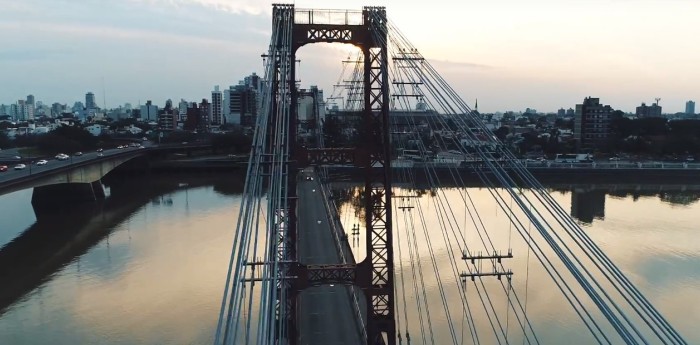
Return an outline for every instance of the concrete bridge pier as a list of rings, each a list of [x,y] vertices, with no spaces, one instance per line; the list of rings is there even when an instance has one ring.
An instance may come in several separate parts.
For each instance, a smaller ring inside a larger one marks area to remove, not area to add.
[[[99,180],[94,182],[84,183],[68,183],[54,184],[36,187],[33,189],[32,202],[35,211],[58,209],[74,204],[97,201],[105,198],[105,193],[104,188]]]

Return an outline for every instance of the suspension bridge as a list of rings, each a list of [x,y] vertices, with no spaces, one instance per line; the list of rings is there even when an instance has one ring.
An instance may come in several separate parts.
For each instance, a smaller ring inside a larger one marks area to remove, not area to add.
[[[558,341],[591,344],[686,344],[685,340],[618,267],[499,140],[401,31],[387,18],[384,7],[364,7],[361,11],[298,9],[291,5],[275,4],[272,13],[272,33],[265,59],[265,86],[252,147],[214,344],[537,344],[554,342],[541,336],[542,329],[536,327],[527,301],[544,292],[529,287],[531,278],[547,282],[552,287],[544,298],[562,302],[548,305],[549,311],[581,326]],[[299,144],[298,91],[295,61],[297,50],[312,43],[345,43],[360,48],[351,68],[343,68],[345,109],[356,114],[354,146],[330,147],[320,133],[321,119],[316,119],[318,137],[314,146]],[[478,194],[466,187],[463,168],[437,174],[433,165],[423,164],[420,169],[393,168],[397,161],[393,132],[398,130],[391,113],[416,109],[431,112],[430,130],[449,129],[452,135],[434,137],[429,143],[419,137],[427,125],[407,118],[399,131],[412,135],[420,155],[438,148],[469,153],[482,163],[469,167],[487,189]],[[352,194],[360,214],[351,234],[361,245],[353,251],[330,188],[328,170],[335,166],[353,166],[365,181]],[[419,176],[430,184],[430,196],[421,195],[412,187]],[[484,214],[496,210],[499,222],[490,222]],[[513,270],[517,258],[525,266]],[[439,188],[446,183],[464,188]],[[516,241],[522,244],[519,252],[512,249]],[[476,145],[461,145],[465,140]]]

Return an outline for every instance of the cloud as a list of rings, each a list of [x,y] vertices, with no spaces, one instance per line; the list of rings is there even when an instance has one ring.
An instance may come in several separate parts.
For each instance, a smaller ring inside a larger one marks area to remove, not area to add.
[[[152,4],[153,5],[169,5],[173,7],[178,7],[190,5],[198,5],[220,11],[228,12],[236,14],[244,14],[259,15],[270,12],[272,1],[246,0],[172,0],[132,0],[132,2]]]
[[[452,69],[468,69],[472,70],[479,69],[477,70],[492,69],[496,67],[484,64],[468,62],[453,61],[449,60],[431,59],[427,59],[436,65],[444,66],[444,67]]]

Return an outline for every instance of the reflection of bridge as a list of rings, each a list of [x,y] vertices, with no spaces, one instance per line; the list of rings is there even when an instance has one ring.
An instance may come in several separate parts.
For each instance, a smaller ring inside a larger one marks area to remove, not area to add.
[[[52,213],[37,213],[37,221],[6,245],[0,248],[0,314],[17,301],[43,283],[54,273],[90,249],[111,232],[113,228],[155,197],[173,192],[179,189],[212,184],[211,179],[206,176],[199,178],[188,177],[188,186],[182,186],[180,178],[172,179],[160,176],[156,177],[143,176],[138,179],[133,179],[125,186],[117,181],[107,182],[111,192],[110,197],[102,202],[91,204],[84,204],[78,209],[71,206],[54,209]],[[240,193],[240,189],[234,186],[236,192]],[[138,193],[133,192],[134,188],[138,188]]]
[[[537,324],[529,318],[527,304],[527,274],[514,275],[508,267],[510,241],[494,243],[503,227],[488,227],[481,217],[483,200],[474,200],[460,171],[449,167],[438,173],[432,165],[421,166],[423,178],[430,188],[431,208],[426,208],[413,190],[392,190],[395,184],[416,185],[415,169],[392,169],[389,107],[407,112],[428,109],[439,129],[449,128],[452,135],[437,137],[430,144],[418,137],[425,124],[408,122],[419,152],[427,152],[427,144],[446,150],[463,140],[488,143],[472,149],[481,163],[468,167],[488,192],[517,239],[523,241],[543,277],[548,277],[562,302],[556,310],[579,321],[581,330],[569,333],[583,338],[582,343],[648,343],[685,344],[684,340],[520,162],[500,142],[431,65],[388,19],[383,7],[366,7],[361,11],[300,10],[291,5],[274,5],[272,38],[266,55],[265,90],[261,93],[263,106],[258,119],[215,340],[215,344],[395,344],[411,338],[427,343],[507,343],[521,339],[530,344],[539,343]],[[319,133],[316,148],[298,147],[298,93],[296,71],[296,50],[309,43],[347,43],[359,48],[356,66],[340,79],[348,81],[348,109],[360,115],[357,147],[328,149]],[[365,242],[360,252],[345,256],[346,243],[336,215],[319,199],[326,180],[326,167],[349,166],[361,178],[359,230]],[[458,199],[448,199],[441,185],[459,185]],[[440,291],[437,298],[428,298],[426,291],[431,287]]]

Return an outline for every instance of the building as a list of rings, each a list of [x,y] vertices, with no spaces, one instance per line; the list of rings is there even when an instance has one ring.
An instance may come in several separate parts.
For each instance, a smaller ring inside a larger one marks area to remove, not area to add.
[[[95,101],[95,97],[93,93],[92,92],[88,92],[85,96],[85,108],[89,110],[92,109],[96,109],[97,107]]]
[[[35,96],[30,94],[26,98],[26,103],[28,104],[35,105]]]
[[[85,109],[83,103],[78,101],[79,102],[75,102],[71,110],[75,117],[80,118],[85,118],[86,114]]]
[[[256,75],[256,73],[251,73],[253,74],[244,78],[243,85],[256,91],[256,92],[260,92],[262,89],[262,84],[259,76]]]
[[[145,122],[149,122],[158,120],[157,119],[158,113],[158,107],[155,105],[153,105],[151,100],[148,100],[145,105],[140,106],[140,112],[141,120]]]
[[[34,104],[30,104],[28,103],[24,100],[18,100],[17,105],[18,116],[18,120],[22,121],[26,121],[33,120],[34,118]]]
[[[238,85],[236,86],[231,86],[227,93],[228,97],[227,101],[228,109],[228,113],[225,121],[228,123],[241,124],[239,125],[250,127],[254,126],[257,118],[258,109],[257,102],[257,92],[253,89],[244,85]]]
[[[9,110],[8,115],[13,119],[17,120],[19,116],[19,108],[17,104],[12,104],[10,105],[9,106]]]
[[[179,110],[179,114],[178,121],[181,122],[185,122],[187,117],[187,111],[189,107],[189,103],[185,100],[181,99],[178,106]]]
[[[654,103],[650,106],[648,106],[644,103],[643,103],[638,107],[636,109],[636,116],[639,118],[662,117],[662,107],[660,106],[656,103]]]
[[[191,102],[188,106],[183,127],[186,130],[192,131],[197,129],[198,123],[200,118],[199,115],[200,111],[196,102]]]
[[[688,115],[694,115],[695,113],[695,102],[693,101],[687,101],[685,107],[685,114]]]
[[[57,117],[61,115],[65,110],[66,108],[65,106],[60,104],[61,103],[53,103],[51,107],[51,109],[50,113],[52,117]]]
[[[159,111],[158,118],[158,129],[170,131],[175,129],[176,125],[176,119],[179,113],[179,109],[173,108],[172,102],[169,98],[166,102],[165,108]]]
[[[93,124],[84,128],[90,133],[90,134],[94,136],[98,136],[102,134],[103,128],[103,126],[99,124]]]
[[[196,130],[200,132],[205,132],[208,130],[210,123],[209,115],[211,111],[211,103],[209,103],[207,99],[202,99],[202,102],[199,103],[199,119],[197,123]]]
[[[588,151],[603,147],[607,142],[610,130],[610,120],[613,110],[609,105],[604,105],[600,104],[599,98],[586,97],[582,104],[577,104],[574,120],[574,138],[577,144],[577,148],[580,150]]]
[[[225,123],[224,114],[224,110],[223,93],[219,90],[219,86],[217,85],[212,92],[211,104],[209,117],[211,121],[211,125],[216,126],[221,125]]]

